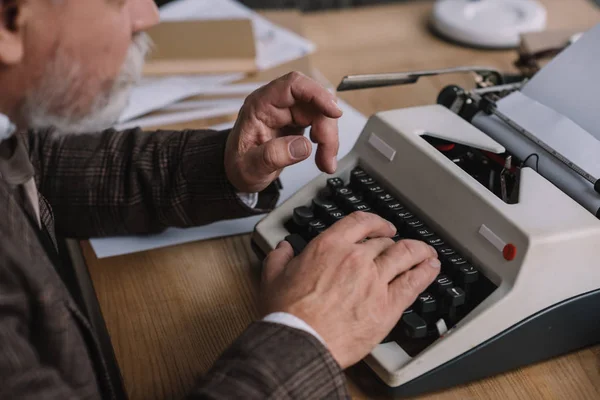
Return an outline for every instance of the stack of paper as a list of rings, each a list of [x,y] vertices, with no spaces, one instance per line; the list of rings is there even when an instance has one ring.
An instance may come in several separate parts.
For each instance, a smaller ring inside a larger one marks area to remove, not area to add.
[[[230,129],[247,95],[268,82],[235,83],[245,78],[244,74],[234,73],[213,75],[182,75],[163,77],[147,77],[133,91],[130,104],[121,116],[117,128],[122,129],[134,127],[155,128],[219,117],[227,117],[228,122],[210,127],[217,130]],[[271,68],[303,57],[314,50],[314,46],[303,38],[288,30],[274,24],[233,0],[179,0],[164,7],[161,11],[161,20],[218,19],[250,19],[253,23],[257,52],[256,63],[259,69],[268,69],[264,76],[269,76]],[[126,254],[188,242],[251,232],[261,216],[236,220],[224,221],[201,227],[186,229],[170,229],[158,235],[96,239],[91,241],[92,246],[99,258]],[[341,100],[339,105],[345,113],[339,122],[340,140],[339,158],[351,151],[366,122],[366,118]],[[320,173],[315,164],[313,154],[309,160],[286,169],[281,176],[283,187],[279,202],[285,200]],[[328,83],[329,90],[334,91],[333,87]]]

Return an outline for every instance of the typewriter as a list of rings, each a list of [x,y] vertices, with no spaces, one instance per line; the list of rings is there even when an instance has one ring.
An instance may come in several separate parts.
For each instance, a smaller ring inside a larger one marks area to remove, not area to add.
[[[600,234],[598,181],[541,140],[536,142],[529,132],[505,115],[497,103],[527,85],[527,79],[507,83],[500,72],[484,68],[459,69],[347,77],[337,90],[346,90],[417,82],[419,77],[451,72],[472,72],[476,78],[475,89],[465,90],[455,86],[444,88],[433,105],[379,112],[370,118],[352,151],[340,161],[336,174],[318,176],[258,223],[251,238],[254,250],[262,258],[285,238],[297,252],[334,223],[354,211],[374,212],[392,222],[399,229],[396,239],[409,238],[425,241],[437,249],[443,267],[438,278],[404,313],[394,330],[364,359],[355,378],[370,390],[382,390],[403,398],[463,384],[563,354],[600,342]]]

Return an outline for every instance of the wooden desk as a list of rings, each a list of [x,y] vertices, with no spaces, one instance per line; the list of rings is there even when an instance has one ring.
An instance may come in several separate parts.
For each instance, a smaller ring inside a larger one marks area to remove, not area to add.
[[[129,394],[132,399],[152,399],[181,398],[226,347],[259,313],[256,300],[259,282],[258,263],[250,248],[248,235],[184,245],[98,261],[88,244],[83,242],[83,248]],[[488,65],[510,71],[515,52],[470,50],[448,44],[430,35],[424,25],[432,4],[427,2],[412,2],[404,4],[304,15],[305,34],[319,46],[313,63],[334,84],[344,75],[352,73],[394,71],[473,64]],[[600,347],[595,347],[550,361],[441,393],[424,396],[423,399],[585,399],[600,398]],[[425,79],[417,85],[344,94],[340,96],[367,115],[379,110],[433,103],[442,86],[451,82],[468,85],[465,76]],[[551,28],[590,26],[600,21],[600,12],[585,0],[546,0]],[[367,398],[350,382],[355,398]]]

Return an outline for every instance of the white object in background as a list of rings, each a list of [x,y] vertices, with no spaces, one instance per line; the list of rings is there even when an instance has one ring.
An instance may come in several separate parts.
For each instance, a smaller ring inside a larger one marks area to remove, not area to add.
[[[316,47],[313,43],[300,36],[269,21],[247,7],[233,0],[178,0],[160,7],[160,16],[162,21],[193,20],[238,19],[252,19],[257,50],[257,67],[261,70],[268,69],[299,58],[314,52]],[[198,38],[198,40],[218,40],[218,38]]]
[[[493,48],[513,48],[519,46],[522,33],[540,31],[546,27],[546,10],[537,0],[438,0],[434,6],[432,18],[433,28],[441,35],[459,43],[476,47]]]
[[[143,129],[153,127],[158,127],[212,118],[236,115],[244,102],[240,102],[239,104],[230,104],[212,108],[202,109],[197,109],[184,111],[167,113],[163,114],[144,117],[125,122],[114,127],[119,130],[129,129],[138,127]]]
[[[228,74],[224,75],[177,76],[164,78],[150,79],[144,79],[132,89],[128,106],[121,115],[118,122],[122,123],[160,109],[164,107],[186,98],[204,93],[211,88],[226,84],[242,78],[244,74]]]
[[[216,222],[210,225],[185,229],[171,228],[160,234],[147,236],[133,236],[93,239],[90,242],[98,258],[103,258],[133,253],[185,243],[219,237],[248,233],[252,231],[254,227],[265,215],[260,215],[246,218]],[[367,121],[366,117],[346,103],[339,99],[338,104],[345,114],[339,120],[340,143],[339,155],[340,159],[350,152]],[[308,160],[285,169],[281,175],[283,188],[280,195],[279,205],[306,184],[321,173],[315,165],[314,154]],[[212,129],[221,130],[231,127],[231,122],[212,127]]]
[[[219,107],[237,104],[238,106],[244,103],[245,98],[226,98],[224,99],[198,100],[188,100],[179,102],[166,107],[162,110],[169,111],[178,111],[203,109]]]

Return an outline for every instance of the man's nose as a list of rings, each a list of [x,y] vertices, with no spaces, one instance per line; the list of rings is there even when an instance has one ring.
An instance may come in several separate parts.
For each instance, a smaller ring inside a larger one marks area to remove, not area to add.
[[[133,34],[145,30],[159,23],[159,14],[158,9],[154,0],[130,0],[127,4],[129,5],[132,22]]]

